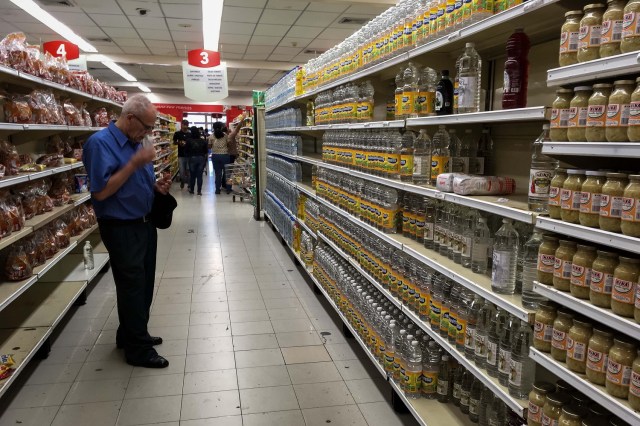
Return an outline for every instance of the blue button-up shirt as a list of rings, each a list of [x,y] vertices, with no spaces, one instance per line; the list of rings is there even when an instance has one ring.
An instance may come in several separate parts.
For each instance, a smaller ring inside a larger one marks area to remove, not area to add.
[[[88,176],[92,193],[100,192],[104,189],[111,176],[126,165],[137,150],[142,149],[142,144],[130,141],[124,133],[111,122],[108,127],[97,132],[91,136],[83,146],[83,160]],[[116,193],[102,201],[92,199],[97,218],[127,220],[140,218],[146,215],[151,211],[154,195],[155,176],[152,162],[135,171]]]

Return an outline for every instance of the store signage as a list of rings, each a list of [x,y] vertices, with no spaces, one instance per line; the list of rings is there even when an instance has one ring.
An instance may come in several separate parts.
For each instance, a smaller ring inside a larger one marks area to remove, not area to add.
[[[188,61],[182,61],[184,88],[185,96],[190,99],[203,102],[212,102],[221,100],[228,97],[228,92],[227,71],[226,64],[220,61],[220,57],[218,52],[200,49],[188,51]]]
[[[67,61],[72,60],[79,58],[79,50],[78,46],[70,42],[66,41],[59,41],[51,41],[43,43],[43,50],[48,53],[55,57],[66,57]]]

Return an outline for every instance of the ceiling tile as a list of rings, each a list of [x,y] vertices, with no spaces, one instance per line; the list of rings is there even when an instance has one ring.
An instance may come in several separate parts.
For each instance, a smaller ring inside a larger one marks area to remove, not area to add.
[[[125,15],[119,14],[120,15],[112,14],[93,14],[89,17],[98,25],[101,26],[119,28],[132,28],[131,24]],[[85,22],[85,24],[89,22]]]
[[[181,18],[197,20],[202,20],[202,7],[186,7],[182,4],[162,4],[161,6],[165,16],[168,18]]]
[[[313,41],[313,39],[311,38],[288,37],[286,37],[282,39],[282,40],[279,44],[279,46],[288,47],[294,47],[293,44],[296,44],[295,48],[296,47],[303,48]]]
[[[140,54],[147,55],[151,52],[145,47],[137,47],[125,46],[127,47],[122,47],[123,51],[128,54]]]
[[[83,12],[74,12],[76,13],[68,12],[56,12],[51,14],[57,19],[68,26],[72,27],[75,25],[86,25],[88,19],[86,14]]]
[[[266,4],[267,0],[225,0],[225,6],[230,5],[241,7],[263,8]]]
[[[375,15],[379,15],[390,7],[390,5],[374,5],[370,4],[368,5],[354,5],[350,6],[346,13],[351,14],[360,14]]]
[[[156,2],[142,1],[120,0],[118,3],[126,15],[139,16],[140,15],[137,9],[143,9],[147,10],[146,17],[163,17],[164,15],[161,9],[160,10],[160,5]]]
[[[254,77],[255,78],[271,78],[275,75],[279,73],[279,71],[272,70],[266,69],[260,69],[262,70],[258,70],[258,71]]]
[[[122,48],[123,47],[145,47],[144,44],[140,38],[112,38],[113,42]]]
[[[112,38],[116,37],[121,38],[140,38],[136,30],[132,28],[122,28],[106,27],[102,27],[102,29],[108,36]]]
[[[164,18],[155,18],[147,16],[142,17],[140,16],[130,16],[128,17],[135,29],[154,29],[158,30],[167,28]]]
[[[295,56],[301,53],[303,49],[302,49],[298,47],[276,47],[274,51],[273,52],[274,54],[283,55],[288,55]]]
[[[276,36],[260,36],[254,35],[251,39],[250,46],[277,46],[282,39],[282,37]]]
[[[259,54],[266,53],[270,54],[273,51],[274,47],[272,46],[263,46],[249,45],[246,50],[245,54]]]
[[[179,42],[198,42],[202,45],[202,33],[187,32],[179,31],[171,31],[172,36],[174,41]]]
[[[202,33],[202,21],[200,20],[186,19],[168,18],[166,19],[169,29],[172,30],[190,32],[195,32]]]
[[[343,4],[334,4],[322,2],[323,3],[315,2],[311,2],[306,10],[310,11],[329,12],[340,13],[344,12],[350,6]]]
[[[245,53],[247,46],[245,45],[223,44],[220,50],[221,52],[230,53]]]
[[[150,48],[151,54],[155,55],[166,56],[171,56],[176,55],[176,51],[174,47],[168,49],[164,48]]]
[[[288,27],[283,25],[258,24],[253,35],[264,36],[284,36],[288,29]]]
[[[223,25],[227,22],[236,22],[257,23],[263,10],[262,8],[251,8],[228,6],[225,5],[223,10],[222,21]]]
[[[248,35],[252,35],[256,26],[255,24],[251,23],[227,22],[223,21],[221,27],[221,34],[233,34]]]
[[[300,15],[301,12],[297,10],[287,10],[265,9],[261,17],[259,22],[262,24],[288,25],[293,24]]]
[[[170,32],[166,30],[146,29],[139,29],[138,32],[145,40],[172,40]]]
[[[225,34],[221,34],[220,37],[220,43],[241,44],[248,44],[251,38],[251,36],[247,35],[239,35]]]
[[[45,27],[44,25],[27,13],[20,9],[11,9],[6,12],[3,16],[4,19],[10,22],[15,23],[21,23],[19,24],[25,23],[36,24],[36,23]]]
[[[341,41],[345,39],[356,31],[352,29],[345,29],[327,28],[317,37],[320,39],[330,39],[335,40],[337,39]]]
[[[329,25],[335,21],[339,17],[339,13],[319,12],[310,12],[304,11],[296,22],[296,25],[315,27],[325,27]]]
[[[115,0],[102,0],[98,1],[94,0],[75,0],[75,2],[85,13],[90,14],[121,14],[121,11],[117,4]]]
[[[224,60],[241,60],[243,59],[243,55],[242,54],[234,53],[221,53],[221,58]]]
[[[317,37],[324,29],[321,27],[309,27],[305,26],[293,25],[289,30],[286,35],[289,37],[294,37],[313,38]]]
[[[101,54],[119,54],[123,53],[122,49],[117,46],[113,45],[109,46],[100,46],[98,49]]]
[[[342,41],[343,40],[333,40],[325,39],[327,40],[321,39],[315,39],[314,41],[310,43],[307,47],[307,49],[314,49],[312,48],[325,50],[330,48],[336,45]]]
[[[172,41],[156,40],[149,40],[145,39],[144,41],[146,45],[150,48],[155,49],[175,49],[174,43]]]
[[[261,60],[259,61],[265,60],[269,57],[270,53],[271,52],[263,52],[265,53],[261,53],[245,54],[244,57],[241,59],[254,61],[257,60]]]
[[[269,0],[266,7],[272,9],[281,9],[300,10],[304,10],[308,6],[308,2],[292,0]]]
[[[292,55],[272,55],[267,59],[270,61],[289,62],[290,62],[293,60],[294,56]]]

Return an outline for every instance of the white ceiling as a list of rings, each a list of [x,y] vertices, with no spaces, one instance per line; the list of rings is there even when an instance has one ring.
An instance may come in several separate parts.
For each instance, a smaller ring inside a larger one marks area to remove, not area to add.
[[[343,17],[371,19],[394,4],[395,0],[319,0],[315,1],[293,0],[225,0],[222,18],[220,49],[222,59],[229,62],[229,84],[233,90],[264,88],[274,83],[288,70],[297,64],[303,64],[317,55],[304,50],[323,51],[333,46],[358,29],[359,25],[339,24]],[[180,65],[167,65],[167,58],[174,59],[171,63],[176,64],[185,57],[188,50],[202,47],[202,25],[208,25],[201,17],[201,0],[67,0],[73,7],[57,5],[58,0],[35,0],[46,10],[96,47],[101,54],[113,55],[126,70],[155,91],[170,90],[176,91],[181,88],[182,74]],[[61,38],[8,0],[0,0],[0,22],[4,33],[22,31],[26,33],[30,42],[35,44]],[[90,62],[91,72],[98,78],[111,83],[119,83],[123,79],[97,62]],[[144,17],[140,15],[139,8],[148,11]]]

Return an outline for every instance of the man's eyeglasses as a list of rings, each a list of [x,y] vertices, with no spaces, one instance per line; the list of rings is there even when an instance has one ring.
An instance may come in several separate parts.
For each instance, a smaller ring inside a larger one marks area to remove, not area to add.
[[[150,131],[154,129],[155,125],[156,124],[150,126],[146,124],[138,117],[134,114],[131,115],[144,127],[145,131],[149,132]]]

